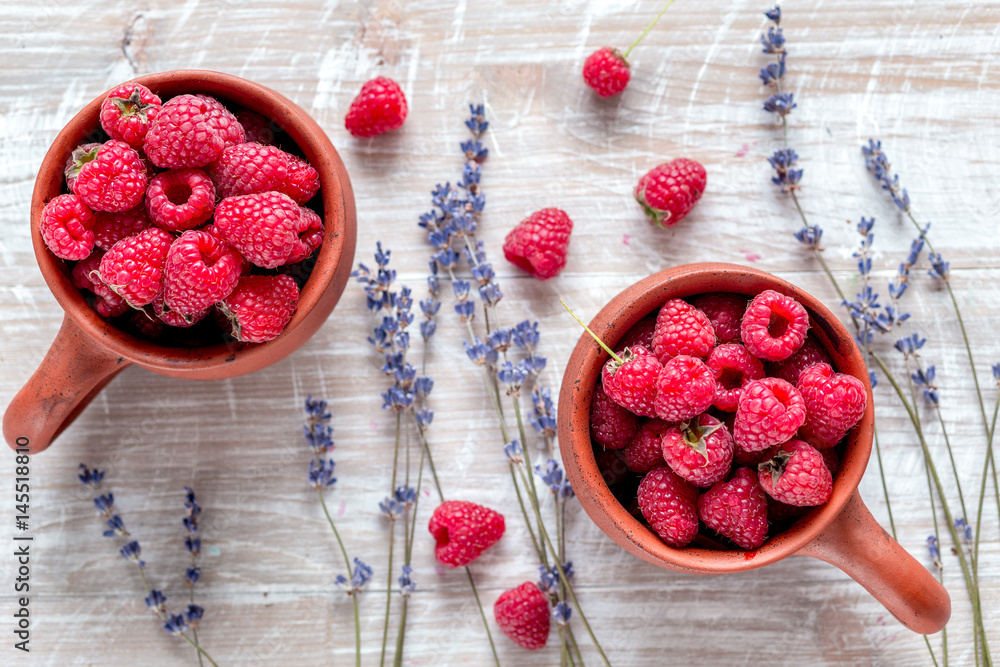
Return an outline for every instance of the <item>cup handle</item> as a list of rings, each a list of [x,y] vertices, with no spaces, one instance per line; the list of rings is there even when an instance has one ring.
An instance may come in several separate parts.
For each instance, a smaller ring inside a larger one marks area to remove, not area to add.
[[[100,345],[66,316],[62,326],[40,366],[11,402],[4,415],[2,425],[4,437],[12,449],[26,447],[30,455],[45,450],[59,434],[74,421],[86,406],[113,377],[131,363]]]
[[[922,635],[940,631],[950,619],[951,605],[949,594],[939,581],[880,526],[855,490],[841,512],[823,532],[798,553],[825,561],[839,568],[860,584],[907,628]]]

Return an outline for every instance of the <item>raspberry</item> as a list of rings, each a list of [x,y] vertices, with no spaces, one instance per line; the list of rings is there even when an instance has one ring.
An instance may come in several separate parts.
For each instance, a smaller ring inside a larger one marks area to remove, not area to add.
[[[158,321],[171,327],[186,328],[193,326],[206,317],[211,310],[210,306],[189,315],[185,315],[173,310],[165,309],[164,298],[163,292],[156,297],[152,303],[152,307]]]
[[[754,356],[769,361],[780,361],[786,359],[803,345],[809,326],[808,315],[804,307],[792,298],[771,290],[765,290],[756,296],[748,306],[741,324],[741,335],[743,343]]]
[[[662,371],[662,366],[653,354],[642,347],[629,348],[620,356],[622,363],[610,358],[602,370],[602,383],[604,390],[614,402],[639,416],[655,417],[654,401],[657,393],[657,379]]]
[[[319,215],[310,209],[300,206],[299,237],[299,241],[286,261],[286,264],[294,264],[302,261],[311,255],[321,245],[324,238],[325,231],[322,220]]]
[[[605,98],[620,94],[626,87],[630,79],[630,67],[627,61],[618,50],[608,47],[604,47],[594,52],[586,59],[583,69],[583,77],[585,81],[600,97]]]
[[[94,243],[97,248],[108,250],[118,241],[129,236],[133,236],[152,226],[149,220],[144,207],[140,205],[130,210],[118,212],[95,212],[93,228],[94,236]]]
[[[666,363],[657,379],[657,392],[654,402],[654,408],[657,416],[667,421],[685,421],[702,413],[713,403],[716,390],[716,382],[713,372],[699,359],[686,355],[681,355],[671,359]]]
[[[728,475],[732,462],[734,450],[733,438],[723,423],[711,415],[704,414],[688,423],[674,426],[665,432],[662,438],[662,454],[665,461],[678,476],[699,487],[709,487],[722,480]]]
[[[766,495],[759,484],[755,475],[749,468],[741,467],[729,481],[718,483],[697,499],[698,516],[711,529],[745,549],[754,549],[763,544],[768,528]]]
[[[299,232],[314,233],[314,220],[302,214],[299,206],[286,195],[276,192],[269,192],[232,197],[222,200],[215,209],[214,228],[224,239],[242,253],[244,257],[254,264],[263,268],[273,268],[288,262],[289,257],[302,254],[304,241],[299,237]]]
[[[666,465],[652,469],[647,473],[638,487],[637,498],[640,511],[650,526],[666,544],[676,547],[683,547],[692,541],[698,532],[697,491],[696,487],[677,476]]]
[[[807,368],[819,363],[832,364],[829,355],[816,341],[812,336],[807,335],[803,345],[785,360],[771,364],[770,375],[778,377],[796,385],[800,373]]]
[[[834,372],[830,365],[821,362],[806,369],[799,375],[797,387],[804,401],[806,409],[806,419],[799,431],[799,437],[819,449],[829,448],[838,443],[860,420],[866,408],[867,396],[863,383],[853,376]]]
[[[709,355],[707,365],[713,372],[716,382],[716,391],[713,404],[716,408],[725,412],[733,412],[737,410],[740,397],[744,388],[749,382],[766,377],[763,363],[747,351],[744,346],[736,343],[727,343],[714,348]]]
[[[646,473],[656,467],[664,464],[662,442],[663,435],[671,428],[671,424],[658,419],[652,419],[644,422],[638,429],[634,438],[621,452],[622,457],[628,469],[632,472],[641,474]]]
[[[46,245],[56,257],[67,260],[82,260],[90,254],[94,247],[94,215],[90,208],[76,195],[60,195],[49,201],[45,206],[40,217],[39,230]]]
[[[161,228],[170,231],[182,231],[199,227],[210,218],[214,209],[216,191],[212,181],[203,170],[192,168],[185,168],[165,172],[153,177],[147,190],[146,206],[152,223]]]
[[[715,344],[716,338],[710,321],[701,311],[681,299],[670,299],[661,308],[657,316],[653,339],[653,350],[659,360],[664,364],[671,358],[681,355],[687,355],[705,359]]]
[[[144,85],[133,83],[124,83],[111,90],[100,106],[100,125],[112,139],[125,142],[134,148],[142,148],[145,136],[149,127],[154,120],[161,106],[161,99]]]
[[[66,185],[69,192],[73,192],[75,181],[83,164],[93,158],[97,151],[104,144],[99,143],[88,143],[79,145],[74,149],[64,166],[64,174],[66,181]]]
[[[618,343],[618,349],[623,350],[627,347],[638,345],[645,347],[648,351],[652,352],[653,348],[653,337],[656,324],[656,317],[652,315],[643,319],[629,330]]]
[[[149,228],[134,236],[120,240],[106,252],[100,263],[100,278],[133,308],[140,308],[151,303],[157,294],[161,291],[163,282],[163,269],[167,254],[174,238],[168,233],[158,228]]]
[[[279,190],[289,174],[287,155],[280,148],[253,143],[243,143],[225,148],[217,160],[208,165],[207,170],[218,191],[220,198]]]
[[[79,168],[73,180],[73,192],[77,195],[94,211],[121,211],[131,209],[141,203],[148,181],[145,167],[138,153],[125,142],[114,140],[110,140],[80,157],[78,162]]]
[[[747,299],[737,295],[718,293],[699,296],[693,303],[694,307],[702,311],[711,323],[717,340],[718,345],[739,340],[741,321],[747,305]]]
[[[226,145],[226,137],[218,127],[214,117],[210,120],[210,113],[216,113],[212,106],[199,96],[191,95],[179,95],[164,103],[148,131],[143,146],[145,154],[158,168],[202,167],[217,159]]]
[[[450,567],[464,566],[474,561],[501,538],[505,529],[504,517],[494,510],[466,501],[444,501],[433,512],[427,527],[435,540],[435,557],[441,563]]]
[[[734,451],[733,466],[748,466],[756,469],[756,466],[766,458],[766,454],[770,451],[770,448],[759,451],[748,451],[736,446]]]
[[[163,301],[168,309],[186,317],[195,315],[228,296],[239,282],[242,266],[242,258],[237,251],[224,242],[205,232],[191,230],[185,232],[173,242],[167,254],[164,270]]]
[[[800,507],[820,505],[826,502],[832,493],[832,476],[824,461],[822,454],[810,445],[800,440],[792,440],[783,444],[773,456],[758,466],[759,485],[769,496],[782,503]]]
[[[345,120],[345,126],[351,135],[362,138],[375,136],[401,127],[406,118],[408,110],[407,103],[402,90],[396,82],[386,77],[378,77],[365,83],[349,107]]]
[[[697,162],[686,158],[679,158],[655,167],[640,178],[635,191],[635,197],[648,217],[656,224],[663,227],[670,227],[676,224],[688,214],[705,190],[707,177],[704,167]]]
[[[506,236],[503,248],[505,258],[516,266],[542,280],[556,276],[566,265],[568,247],[573,225],[572,221],[564,211],[556,208],[547,208],[536,212],[516,225]]]
[[[733,433],[736,445],[742,449],[750,451],[760,451],[789,440],[803,423],[806,416],[806,408],[802,397],[795,387],[781,379],[769,377],[752,381],[744,387],[739,403]]]
[[[320,185],[319,174],[308,162],[292,154],[285,153],[288,166],[288,175],[277,190],[288,195],[297,203],[301,205],[306,203],[318,192]]]
[[[285,275],[242,276],[235,289],[217,306],[222,314],[228,319],[227,331],[239,341],[259,343],[268,341],[278,336],[283,330],[297,307],[299,295],[299,288],[293,279]]]
[[[249,142],[253,142],[265,145],[274,145],[275,141],[275,129],[270,120],[260,114],[248,109],[238,109],[235,114],[236,119],[244,130],[245,137],[245,141]]]
[[[224,148],[244,143],[246,141],[244,129],[234,115],[218,100],[210,96],[199,94],[193,95],[206,105],[206,116],[208,125],[218,131],[223,138]]]
[[[504,633],[520,647],[530,650],[540,649],[545,646],[550,629],[550,618],[548,598],[534,582],[525,582],[521,586],[504,592],[497,599],[494,605],[494,614],[497,624]]]
[[[96,250],[85,259],[77,263],[72,272],[72,282],[77,288],[92,291],[97,297],[93,304],[94,310],[101,316],[105,318],[120,316],[129,310],[128,304],[101,280],[99,274],[99,266],[105,251]]]
[[[628,445],[635,436],[638,427],[636,416],[610,399],[600,383],[594,389],[590,412],[590,430],[593,438],[603,449],[618,450]]]

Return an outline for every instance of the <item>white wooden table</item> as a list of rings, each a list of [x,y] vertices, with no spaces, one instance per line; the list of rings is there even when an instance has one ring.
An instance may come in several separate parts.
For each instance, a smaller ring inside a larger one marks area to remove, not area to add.
[[[579,75],[585,56],[602,45],[626,46],[660,8],[656,2],[347,2],[7,0],[0,15],[0,405],[6,405],[39,364],[63,318],[35,265],[27,220],[34,173],[57,131],[85,102],[136,73],[194,67],[231,72],[281,91],[316,117],[346,161],[358,201],[358,260],[369,262],[377,239],[389,246],[400,279],[422,299],[429,248],[416,222],[435,183],[458,179],[467,103],[485,101],[491,126],[483,183],[489,201],[480,231],[507,295],[500,307],[506,321],[539,320],[547,386],[557,387],[579,330],[557,302],[562,295],[587,319],[618,291],[649,273],[680,263],[714,260],[751,264],[787,278],[838,308],[836,295],[812,258],[790,236],[800,226],[791,203],[772,187],[766,157],[781,145],[779,128],[760,107],[765,94],[757,78],[766,3],[680,0],[633,55],[634,77],[622,98],[603,102],[586,89]],[[385,594],[387,527],[376,506],[390,488],[393,419],[381,409],[379,361],[365,341],[368,319],[360,286],[351,283],[329,322],[296,354],[251,376],[216,382],[183,381],[129,368],[113,381],[50,450],[31,460],[31,653],[13,649],[16,562],[6,545],[0,558],[2,665],[181,665],[195,660],[190,647],[166,635],[144,605],[137,572],[115,552],[75,474],[80,461],[103,469],[131,534],[141,542],[151,582],[179,604],[183,587],[182,486],[193,486],[204,509],[200,602],[207,609],[199,638],[222,665],[353,664],[350,601],[332,584],[343,565],[304,472],[309,456],[300,434],[302,400],[311,393],[332,402],[338,482],[328,498],[349,550],[375,567],[375,579],[361,598],[364,664],[378,662]],[[785,3],[789,87],[800,105],[790,117],[790,137],[805,170],[801,200],[812,221],[825,227],[826,258],[850,294],[858,286],[851,254],[858,236],[844,220],[876,216],[875,267],[879,292],[905,254],[914,231],[869,178],[859,150],[870,135],[881,138],[937,248],[948,260],[974,345],[987,402],[996,396],[988,365],[999,361],[1000,152],[999,1],[960,7],[945,3]],[[574,503],[569,511],[569,546],[581,602],[614,665],[694,664],[928,665],[924,639],[905,630],[845,574],[821,562],[797,557],[745,574],[706,579],[660,570],[623,553]],[[496,425],[479,377],[461,350],[462,334],[446,303],[428,361],[436,417],[430,431],[447,494],[500,508],[509,519],[506,537],[473,567],[485,604],[537,573],[511,487]],[[906,299],[914,330],[928,337],[923,359],[938,366],[941,407],[969,504],[978,496],[984,452],[981,420],[959,334],[943,291],[918,270]],[[490,651],[462,574],[435,567],[429,535],[417,534],[405,664],[489,665]],[[933,529],[921,452],[901,405],[883,382],[876,389],[878,425],[898,538],[921,562],[930,564],[925,541]],[[501,241],[514,223],[544,205],[564,208],[576,222],[567,269],[544,284],[527,277],[502,260]],[[670,231],[652,229],[631,197],[635,180],[649,168],[678,155],[698,159],[708,168],[708,189],[692,216]],[[342,127],[346,107],[364,81],[381,73],[401,82],[412,109],[403,130],[372,140],[354,140]],[[979,574],[991,646],[1000,646],[1000,547],[995,500],[986,503]],[[944,579],[955,609],[948,629],[949,665],[973,665],[972,616],[956,558],[944,549]],[[557,635],[538,653],[522,651],[492,627],[505,665],[558,665]],[[887,525],[887,510],[874,460],[860,490],[877,518]],[[934,458],[946,472],[944,441],[932,413],[922,409]],[[7,481],[0,541],[13,544],[12,482]],[[599,662],[574,618],[587,665]],[[0,456],[3,479],[14,477],[13,455]],[[951,474],[942,479],[953,507],[958,504]],[[420,506],[423,526],[435,499]],[[941,636],[929,638],[940,660]]]

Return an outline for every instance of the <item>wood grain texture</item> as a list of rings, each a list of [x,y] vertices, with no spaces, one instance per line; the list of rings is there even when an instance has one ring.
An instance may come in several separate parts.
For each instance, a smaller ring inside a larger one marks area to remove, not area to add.
[[[800,225],[793,205],[770,185],[766,157],[782,144],[780,128],[761,108],[759,35],[768,5],[745,1],[679,1],[632,56],[633,78],[624,96],[603,102],[584,87],[579,73],[586,55],[602,45],[626,46],[659,9],[657,3],[566,0],[551,3],[422,0],[418,2],[167,0],[6,0],[0,21],[0,309],[0,405],[6,405],[40,363],[62,318],[33,260],[27,218],[35,172],[57,130],[87,101],[136,73],[195,67],[228,71],[279,90],[315,117],[341,152],[358,198],[358,260],[368,261],[378,239],[390,247],[399,278],[422,299],[428,249],[416,222],[435,183],[458,180],[467,103],[485,101],[491,125],[483,183],[489,201],[480,232],[506,295],[499,312],[508,325],[529,317],[541,323],[546,386],[557,387],[579,330],[557,302],[563,296],[585,320],[625,286],[668,265],[705,260],[749,263],[800,284],[836,309],[839,299],[815,263],[790,237]],[[351,284],[330,320],[307,345],[286,359],[251,376],[210,383],[169,379],[132,367],[115,379],[47,453],[32,459],[32,653],[2,647],[4,665],[182,665],[195,659],[189,647],[165,635],[142,603],[137,573],[115,553],[75,476],[79,461],[106,469],[123,517],[142,546],[152,582],[177,603],[185,593],[181,488],[189,484],[199,493],[205,544],[198,598],[207,610],[200,637],[222,665],[353,664],[350,603],[332,584],[343,565],[304,472],[309,456],[300,438],[301,403],[307,394],[329,398],[334,415],[338,483],[328,499],[349,550],[375,567],[374,585],[362,595],[364,664],[377,663],[386,577],[386,526],[376,507],[390,487],[394,424],[378,397],[385,381],[365,338],[370,325],[360,286]],[[996,130],[1000,105],[1000,3],[809,1],[784,7],[790,87],[800,104],[790,118],[789,137],[805,170],[802,207],[824,230],[825,256],[847,293],[853,294],[856,233],[844,220],[876,216],[875,281],[881,288],[904,256],[914,232],[865,172],[859,145],[879,136],[939,251],[950,261],[988,403],[996,396],[989,365],[999,361],[1000,135]],[[798,556],[750,573],[705,579],[659,570],[624,553],[573,504],[567,535],[580,600],[614,665],[928,665],[927,648],[845,575],[824,563]],[[501,508],[508,517],[508,535],[473,567],[484,603],[537,574],[500,449],[503,443],[479,376],[461,353],[462,333],[446,305],[428,357],[436,416],[430,432],[445,493]],[[929,338],[922,359],[937,365],[943,415],[968,505],[978,494],[984,454],[981,419],[959,333],[943,292],[918,270],[906,298],[914,330]],[[462,575],[435,566],[427,534],[417,534],[406,665],[489,665],[489,649]],[[879,435],[899,541],[929,566],[925,540],[934,529],[921,452],[901,405],[883,382],[875,389]],[[564,207],[576,222],[567,269],[545,284],[526,277],[501,258],[502,239],[513,224],[543,205]],[[692,215],[672,230],[653,230],[631,198],[634,183],[649,167],[683,154],[707,166],[709,189]],[[361,84],[378,73],[400,81],[411,107],[403,130],[372,140],[353,140],[343,128],[343,113]],[[983,606],[992,647],[1000,646],[1000,532],[995,501],[988,501],[979,550]],[[955,609],[948,629],[949,665],[974,665],[971,609],[955,556],[945,552],[944,578]],[[546,650],[527,654],[493,628],[504,665],[553,665],[560,661],[554,634]],[[883,526],[889,519],[874,459],[860,491]],[[934,414],[922,407],[934,461],[946,471],[947,450]],[[0,555],[1,606],[13,609],[14,558]],[[573,622],[588,664],[598,664],[580,624]],[[955,478],[942,476],[953,511],[958,506]],[[5,510],[0,539],[10,543],[13,510]],[[12,456],[1,456],[4,479],[15,475]],[[436,499],[426,495],[420,508],[422,525]],[[6,611],[0,629],[9,642],[11,621]],[[929,638],[940,658],[941,636]]]

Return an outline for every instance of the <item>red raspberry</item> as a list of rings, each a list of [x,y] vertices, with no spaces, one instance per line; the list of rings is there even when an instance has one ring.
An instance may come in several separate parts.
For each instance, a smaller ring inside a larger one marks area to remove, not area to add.
[[[807,368],[819,363],[833,364],[828,354],[816,341],[812,336],[807,335],[802,347],[785,360],[771,364],[769,375],[779,377],[793,384],[797,384],[800,373]]]
[[[234,146],[246,142],[244,129],[235,116],[218,100],[210,96],[196,93],[195,97],[203,101],[207,109],[206,114],[208,125],[218,131],[222,137],[225,147]]]
[[[521,586],[504,592],[497,599],[494,605],[494,613],[497,624],[504,633],[520,647],[530,650],[540,649],[545,646],[550,629],[550,618],[548,598],[534,582],[525,582]]]
[[[643,474],[664,463],[662,441],[663,435],[671,428],[671,424],[658,419],[652,419],[644,422],[638,429],[634,439],[620,452],[627,467],[631,472]]]
[[[672,427],[665,432],[662,438],[662,454],[665,461],[676,474],[685,480],[699,487],[709,487],[727,477],[732,463],[734,450],[734,440],[723,423],[711,415],[703,414],[690,422]]]
[[[166,308],[188,318],[207,309],[213,304],[222,300],[230,294],[239,282],[243,260],[237,251],[224,242],[205,232],[191,230],[185,232],[173,242],[167,255],[164,270],[164,283],[163,298]]]
[[[128,304],[102,281],[99,274],[99,266],[105,251],[95,250],[85,259],[77,263],[72,272],[72,282],[77,288],[92,291],[97,297],[93,304],[93,308],[101,317],[108,318],[120,316],[129,310]]]
[[[598,468],[606,484],[610,487],[623,481],[628,477],[629,471],[619,451],[609,450],[604,451],[595,451],[595,457]]]
[[[620,356],[622,363],[617,362],[614,358],[609,359],[602,370],[602,385],[605,391],[614,402],[639,416],[656,417],[654,402],[657,391],[657,380],[663,367],[653,354],[642,347],[628,348]]]
[[[760,462],[766,459],[766,455],[771,448],[759,451],[748,451],[736,446],[734,451],[733,466],[748,466],[755,469]]]
[[[190,315],[184,315],[174,310],[165,309],[164,296],[162,292],[157,296],[152,303],[152,307],[158,321],[168,326],[180,328],[187,328],[193,326],[206,317],[211,310],[211,306]]]
[[[718,293],[699,296],[693,303],[694,307],[702,311],[711,323],[718,343],[721,344],[739,341],[741,323],[747,304],[747,298],[731,294]]]
[[[406,118],[408,110],[407,103],[402,90],[396,82],[386,77],[378,77],[365,83],[349,107],[345,120],[345,128],[355,137],[372,137],[401,127]]]
[[[242,276],[235,288],[218,306],[221,312],[229,321],[226,331],[239,341],[259,343],[268,341],[278,336],[283,330],[297,307],[299,296],[298,286],[293,279],[285,275]]]
[[[741,335],[743,343],[754,356],[769,361],[780,361],[786,359],[803,345],[809,326],[808,315],[804,307],[792,298],[771,290],[765,290],[756,296],[748,306],[741,324]]]
[[[800,440],[792,440],[783,444],[773,456],[758,466],[759,485],[769,496],[782,503],[800,507],[820,505],[826,502],[832,493],[832,476],[824,461],[822,454],[810,445]]]
[[[254,142],[265,145],[275,145],[275,127],[270,120],[260,114],[248,109],[238,109],[235,114],[236,119],[244,130],[246,142]]]
[[[319,215],[310,209],[304,207],[300,207],[301,218],[298,227],[299,240],[294,249],[286,261],[288,265],[300,262],[309,257],[321,245],[324,238],[325,231],[322,220]]]
[[[583,77],[585,81],[600,97],[605,98],[620,94],[626,87],[630,79],[630,67],[627,61],[618,50],[608,47],[604,47],[594,52],[586,59],[583,69]]]
[[[556,208],[547,208],[536,212],[516,225],[507,235],[503,247],[503,251],[506,259],[521,269],[542,280],[549,279],[559,274],[566,264],[568,247],[573,225],[572,221],[564,211]]]
[[[501,538],[505,529],[504,517],[494,510],[466,501],[444,501],[433,512],[427,527],[435,540],[435,557],[441,563],[450,567],[464,566],[474,561]]]
[[[761,489],[755,474],[748,468],[740,467],[729,481],[718,483],[700,497],[697,502],[698,516],[711,529],[745,549],[754,549],[763,544],[768,528],[766,493]]]
[[[136,83],[124,83],[111,90],[101,105],[100,114],[100,125],[111,138],[125,142],[134,148],[142,148],[145,136],[149,127],[154,120],[161,106],[161,99],[144,85]]]
[[[167,101],[161,108],[146,135],[143,146],[145,154],[158,168],[202,167],[217,159],[226,145],[226,137],[210,114],[216,113],[213,106],[199,96],[193,95],[179,95]]]
[[[669,359],[681,355],[687,355],[705,359],[715,344],[716,338],[711,323],[704,313],[682,299],[670,299],[661,308],[657,316],[653,340],[653,350],[659,360],[665,364]]]
[[[833,477],[836,477],[840,468],[840,459],[836,451],[836,449],[831,447],[819,450],[823,457],[824,462]]]
[[[653,348],[653,339],[656,323],[656,317],[652,315],[643,319],[629,330],[618,343],[618,350],[623,350],[627,347],[631,347],[638,345],[645,347],[648,351],[652,352]]]
[[[287,155],[280,148],[253,143],[243,143],[225,148],[219,158],[208,166],[208,172],[217,189],[220,198],[279,190],[289,174]]]
[[[688,214],[700,198],[705,189],[707,176],[704,167],[697,162],[686,158],[678,158],[672,161],[653,168],[640,179],[635,190],[635,197],[648,217],[656,224],[663,227],[670,227],[676,224]]]
[[[594,390],[590,411],[590,428],[593,439],[604,449],[615,450],[621,449],[631,442],[638,430],[636,415],[611,400],[599,383]]]
[[[94,235],[94,243],[97,248],[108,250],[118,241],[129,236],[133,236],[152,226],[148,218],[144,207],[140,205],[130,210],[118,212],[95,212],[93,229]]]
[[[83,165],[93,159],[96,154],[97,149],[102,147],[103,143],[86,143],[78,146],[74,149],[64,166],[64,174],[68,191],[73,192],[76,179]]]
[[[657,392],[654,402],[654,408],[658,417],[667,421],[685,421],[702,413],[711,405],[715,397],[716,385],[714,374],[700,359],[686,355],[681,355],[671,359],[665,364],[657,380]]]
[[[39,230],[46,245],[56,257],[67,260],[82,260],[92,253],[95,241],[93,229],[94,223],[94,215],[90,208],[76,195],[60,195],[47,202],[40,217]]]
[[[806,409],[806,419],[799,431],[799,437],[819,449],[829,448],[837,444],[860,420],[866,408],[867,396],[863,383],[853,376],[834,372],[830,365],[821,362],[806,369],[799,375],[797,387],[804,401]]]
[[[721,344],[712,350],[706,363],[713,372],[716,382],[716,391],[713,404],[716,408],[725,412],[736,412],[744,388],[749,382],[766,377],[763,363],[747,351],[744,346],[736,343]]]
[[[276,192],[269,192],[232,197],[222,200],[215,209],[214,229],[229,243],[242,253],[244,257],[254,264],[263,268],[274,268],[288,262],[290,257],[304,253],[303,244],[309,245],[299,237],[300,233],[308,235],[315,233],[314,220],[302,214],[299,206],[286,195]]]
[[[161,228],[170,231],[182,231],[199,227],[210,218],[214,209],[216,192],[213,182],[203,170],[192,168],[185,168],[164,172],[152,178],[147,191],[146,207],[152,223]]]
[[[73,182],[73,191],[94,211],[121,211],[130,209],[140,204],[144,196],[148,180],[145,167],[138,153],[125,142],[114,140],[110,140],[98,148],[81,157],[80,166]]]
[[[806,416],[806,408],[802,397],[794,386],[778,378],[766,378],[752,381],[744,387],[736,415],[733,433],[737,447],[750,451],[760,451],[789,440],[803,423]]]
[[[149,228],[134,236],[120,240],[106,252],[100,263],[100,278],[127,302],[132,308],[140,308],[151,303],[157,294],[161,291],[163,283],[163,269],[167,253],[173,241],[172,235],[158,228]]]
[[[666,466],[661,466],[653,469],[647,473],[638,487],[637,498],[640,511],[650,526],[666,544],[676,547],[683,547],[692,541],[698,532],[698,514],[696,505],[698,493],[694,486],[679,477]]]
[[[319,174],[308,162],[292,154],[285,153],[288,166],[288,175],[277,190],[289,196],[300,205],[307,203],[318,192],[320,185]]]

